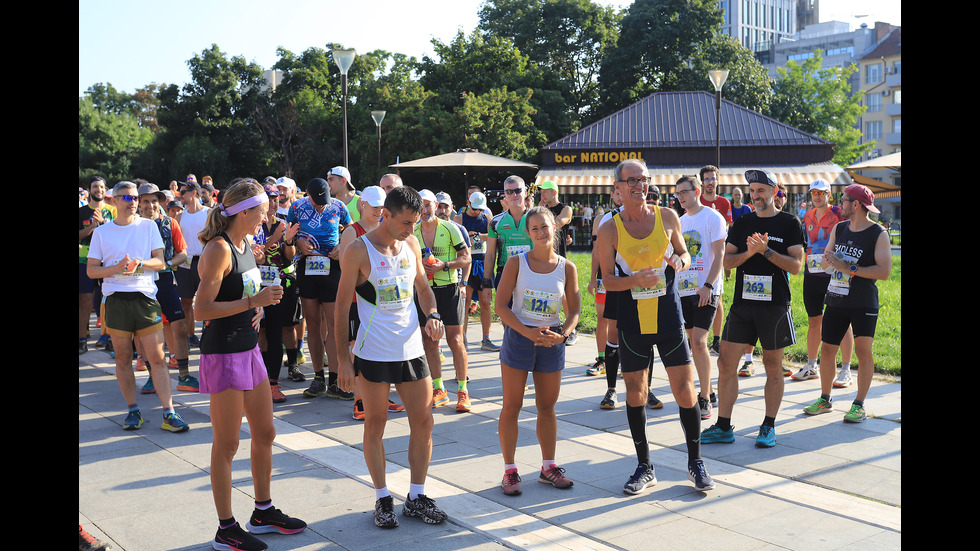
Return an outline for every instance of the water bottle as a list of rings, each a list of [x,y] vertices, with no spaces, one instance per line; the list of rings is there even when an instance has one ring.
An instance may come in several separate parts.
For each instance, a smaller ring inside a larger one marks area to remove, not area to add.
[[[435,264],[437,261],[433,255],[430,248],[425,247],[422,252],[423,261],[431,265]],[[432,280],[434,276],[433,274],[428,274],[427,276],[429,280]]]

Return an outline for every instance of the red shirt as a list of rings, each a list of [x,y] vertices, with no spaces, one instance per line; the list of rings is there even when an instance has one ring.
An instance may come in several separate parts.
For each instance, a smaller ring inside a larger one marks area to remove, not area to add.
[[[700,201],[703,205],[711,207],[723,215],[727,223],[730,224],[733,222],[731,205],[727,198],[720,195],[717,195],[715,200],[711,201],[707,201],[702,194]]]

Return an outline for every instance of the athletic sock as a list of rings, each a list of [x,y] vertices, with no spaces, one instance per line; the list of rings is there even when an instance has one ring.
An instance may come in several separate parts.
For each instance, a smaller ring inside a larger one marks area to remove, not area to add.
[[[851,403],[854,405],[858,405],[857,406],[863,407],[864,401],[862,400],[855,400]]]
[[[542,463],[542,472],[546,472],[552,468],[553,467],[557,465],[556,461],[554,460],[543,460]]]
[[[286,361],[287,365],[291,366],[296,365],[297,361],[298,353],[299,348],[295,348],[289,349],[288,347],[285,351],[287,360]]]
[[[234,526],[237,522],[233,516],[228,519],[219,519],[219,529],[225,530]]]
[[[338,378],[338,374],[334,372],[328,372],[328,386],[332,386],[336,384]]]
[[[749,353],[745,353],[744,358],[744,362],[750,362],[750,364],[753,360],[753,356],[751,352],[747,352]]]
[[[628,422],[639,464],[649,464],[649,446],[646,435],[646,428],[647,416],[645,406],[630,406],[628,403],[626,409]]]
[[[828,401],[828,402],[832,402],[832,398],[830,394],[821,394],[820,397],[821,398]]]
[[[444,389],[443,381],[443,377],[438,377],[440,378],[433,378],[432,380],[433,388],[436,389]]]
[[[266,510],[272,507],[272,498],[264,501],[255,501],[255,509],[260,510]]]
[[[716,424],[717,428],[718,428],[724,431],[732,430],[731,418],[723,417],[719,416]]]
[[[618,345],[613,345],[607,342],[605,348],[605,362],[606,372],[607,388],[616,388],[617,384],[617,377],[619,369],[619,349]]]
[[[410,500],[415,500],[420,494],[424,494],[424,484],[418,484],[410,483],[410,489],[407,497]]]
[[[189,362],[188,358],[179,359],[179,357],[176,361],[178,369],[179,375],[181,377],[187,377],[189,374]]]
[[[762,425],[765,426],[774,427],[775,418],[773,417],[765,416]]]
[[[680,420],[685,436],[688,452],[689,460],[699,459],[701,456],[700,435],[701,427],[701,419],[700,410],[696,407],[687,408],[679,407],[679,414]]]
[[[376,499],[382,499],[382,498],[390,496],[390,492],[387,487],[387,486],[384,487],[379,489],[375,488],[376,494]]]
[[[466,382],[465,378],[462,380],[457,380],[458,384],[458,390],[464,392],[466,392]]]

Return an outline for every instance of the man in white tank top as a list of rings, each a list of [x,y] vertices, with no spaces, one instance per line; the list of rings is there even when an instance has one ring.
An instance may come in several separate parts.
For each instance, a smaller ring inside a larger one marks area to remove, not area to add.
[[[421,250],[413,233],[422,209],[422,202],[417,190],[399,185],[386,196],[381,225],[351,243],[343,252],[336,304],[351,304],[356,287],[360,325],[354,347],[354,360],[347,354],[339,354],[338,385],[344,392],[353,392],[356,375],[365,413],[363,454],[376,491],[375,524],[383,528],[395,528],[398,524],[392,497],[386,485],[383,438],[387,417],[390,384],[394,384],[408,415],[410,430],[408,457],[410,469],[410,487],[403,511],[406,516],[421,518],[427,524],[441,524],[448,516],[423,493],[432,450],[431,376],[426,362],[419,322],[413,295],[417,295],[422,312],[427,315],[422,328],[436,342],[442,337],[443,326],[437,310],[436,300],[422,267]],[[349,310],[337,308],[334,327],[346,327]],[[340,351],[349,345],[347,331],[336,331],[334,336]],[[392,350],[392,343],[403,343],[401,350]]]

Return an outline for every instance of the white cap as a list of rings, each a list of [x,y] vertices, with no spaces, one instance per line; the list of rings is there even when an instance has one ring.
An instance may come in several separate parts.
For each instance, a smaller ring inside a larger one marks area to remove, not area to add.
[[[481,192],[473,192],[469,197],[469,202],[471,206],[475,209],[482,209],[486,208],[486,203],[487,201],[485,195]]]
[[[360,193],[360,200],[365,202],[372,207],[382,207],[386,198],[386,193],[380,186],[368,186]]]
[[[437,202],[441,204],[446,204],[451,206],[453,204],[451,198],[448,193],[442,192],[436,193]]]
[[[293,190],[297,189],[296,183],[293,179],[286,177],[281,177],[276,180],[276,185],[285,187]]]
[[[435,203],[439,203],[436,197],[429,189],[423,189],[419,191],[420,198],[424,201],[431,201]]]
[[[809,189],[812,190],[819,190],[827,192],[831,191],[831,186],[826,180],[822,179],[816,179],[810,184]]]
[[[336,175],[342,177],[346,180],[348,187],[352,190],[356,189],[351,181],[350,173],[346,167],[341,166],[337,166],[330,169],[327,174],[330,175]]]

